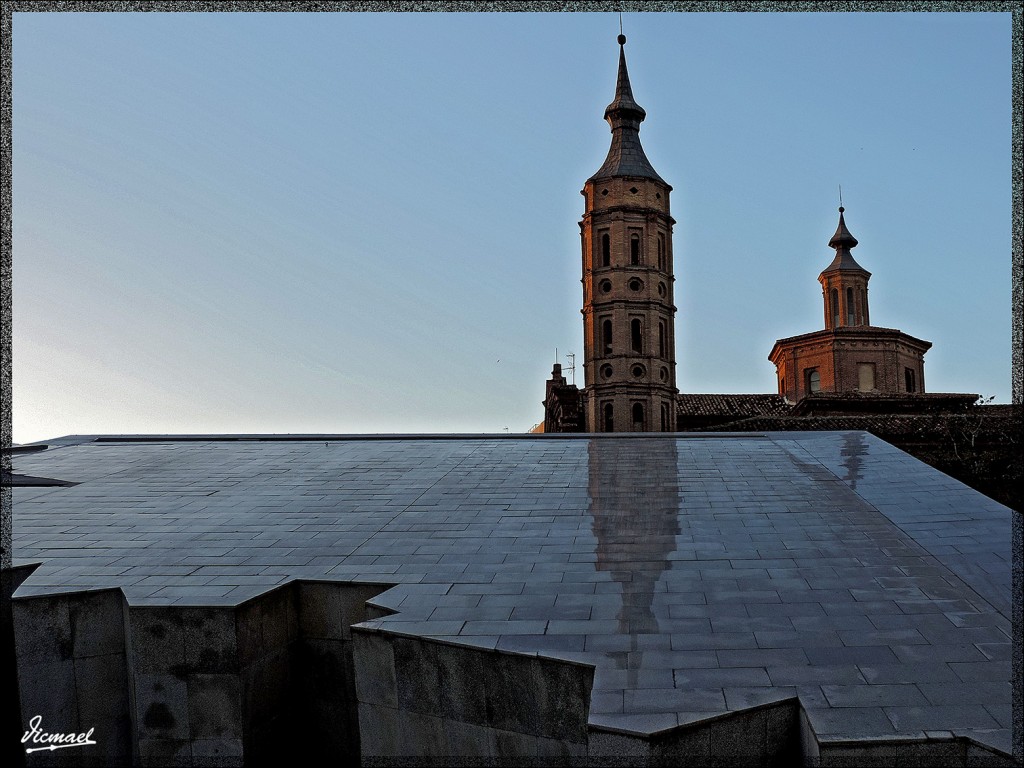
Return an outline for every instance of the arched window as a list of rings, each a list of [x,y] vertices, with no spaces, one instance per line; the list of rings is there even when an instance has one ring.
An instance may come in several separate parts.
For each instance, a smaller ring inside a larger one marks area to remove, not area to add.
[[[815,393],[820,391],[820,372],[816,369],[811,369],[807,371],[807,391],[810,393]]]
[[[641,243],[639,234],[634,233],[630,237],[630,265],[639,265],[641,257],[641,249],[640,247]]]
[[[635,353],[642,354],[643,350],[642,337],[642,320],[634,318],[632,319],[630,324],[631,338],[631,350]]]
[[[666,271],[665,236],[659,233],[657,240],[657,249],[658,269],[662,271]]]
[[[631,408],[632,424],[633,431],[645,431],[645,413],[644,406],[640,403],[634,403]]]
[[[866,295],[866,289],[860,287],[859,292],[860,303],[861,325],[870,325]]]
[[[601,265],[605,267],[610,266],[610,235],[606,232],[601,234]]]
[[[831,304],[832,327],[838,327],[840,318],[839,307],[839,294],[837,289],[832,289],[830,294]]]
[[[913,393],[917,391],[915,371],[911,368],[907,367],[905,369],[905,388],[908,393]]]
[[[856,325],[855,313],[854,292],[851,286],[846,289],[846,303],[847,325]]]
[[[666,357],[667,344],[666,343],[666,327],[664,321],[659,321],[658,332],[658,342],[659,356],[663,358]]]
[[[668,417],[669,411],[667,404],[662,403],[660,408],[661,414],[661,432],[669,432],[669,421]]]
[[[605,319],[602,323],[602,340],[605,354],[608,354],[612,352],[613,337],[612,334],[612,321],[609,319]]]
[[[614,432],[614,420],[613,403],[604,403],[603,413],[604,431],[607,432]]]

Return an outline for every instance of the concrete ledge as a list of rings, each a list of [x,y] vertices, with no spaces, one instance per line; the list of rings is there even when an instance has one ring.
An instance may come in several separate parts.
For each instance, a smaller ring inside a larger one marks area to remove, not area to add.
[[[507,764],[543,758],[544,764],[566,764],[586,757],[590,695],[593,683],[593,666],[574,662],[553,660],[533,655],[480,648],[357,625],[353,627],[354,660],[363,764],[402,764],[408,760],[470,758],[490,764]]]
[[[294,581],[236,606],[128,606],[120,589],[21,597],[12,602],[21,709],[26,722],[38,714],[45,732],[80,733],[93,729],[94,746],[32,754],[32,765],[75,766],[229,766],[358,760],[359,737],[352,658],[350,624],[365,620],[365,601],[388,587],[380,585]]]

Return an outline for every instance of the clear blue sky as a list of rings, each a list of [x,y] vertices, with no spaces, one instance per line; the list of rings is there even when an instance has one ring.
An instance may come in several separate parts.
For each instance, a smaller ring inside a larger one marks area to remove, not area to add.
[[[19,14],[14,15],[13,125],[14,273],[14,441],[27,442],[73,433],[172,432],[263,432],[524,431],[542,418],[543,387],[557,350],[582,355],[579,231],[583,181],[601,165],[611,136],[601,117],[614,89],[616,14]],[[859,262],[871,272],[871,321],[933,342],[925,368],[928,390],[1010,397],[1011,39],[1009,14],[626,13],[627,55],[636,99],[649,113],[640,135],[654,167],[674,188],[678,384],[683,392],[775,392],[774,368],[766,358],[774,340],[823,327],[818,273],[830,262],[840,183]]]

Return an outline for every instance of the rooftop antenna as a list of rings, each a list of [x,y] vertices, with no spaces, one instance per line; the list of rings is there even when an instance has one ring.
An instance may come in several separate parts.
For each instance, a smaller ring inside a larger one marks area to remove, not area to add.
[[[843,207],[842,196],[841,183],[839,186],[839,197],[840,207]]]
[[[566,356],[569,362],[569,366],[568,370],[572,373],[572,385],[575,386],[575,353],[567,353]]]

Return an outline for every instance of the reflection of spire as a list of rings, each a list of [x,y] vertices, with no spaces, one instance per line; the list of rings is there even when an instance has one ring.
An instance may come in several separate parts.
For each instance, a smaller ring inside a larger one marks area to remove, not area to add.
[[[630,636],[629,649],[634,652],[645,647],[637,641],[638,635],[660,634],[659,620],[653,605],[656,586],[663,572],[669,568],[668,556],[676,550],[679,532],[679,493],[676,443],[674,439],[654,438],[626,441],[589,440],[589,491],[593,533],[597,539],[596,570],[608,572],[621,588],[621,604],[617,617],[617,634]],[[626,654],[614,656],[620,667],[626,667]],[[640,666],[637,658],[627,666],[634,674]]]
[[[615,97],[605,110],[604,117],[611,127],[612,135],[612,143],[604,164],[591,179],[620,176],[631,176],[649,178],[665,183],[653,168],[646,156],[640,142],[639,131],[640,123],[646,118],[646,112],[635,100],[632,93],[624,52],[625,36],[620,34],[618,38],[620,49]]]
[[[832,262],[823,272],[828,272],[836,270],[853,270],[866,272],[854,259],[851,252],[852,248],[858,245],[858,241],[847,229],[844,218],[844,206],[839,206],[839,222],[836,230],[828,244],[832,248],[836,250],[836,255]]]
[[[852,490],[856,490],[857,481],[862,478],[861,470],[863,461],[860,457],[867,453],[867,448],[864,437],[864,432],[844,432],[841,453],[843,464],[847,471],[844,480],[850,484]]]

